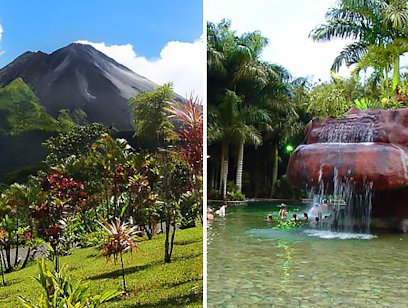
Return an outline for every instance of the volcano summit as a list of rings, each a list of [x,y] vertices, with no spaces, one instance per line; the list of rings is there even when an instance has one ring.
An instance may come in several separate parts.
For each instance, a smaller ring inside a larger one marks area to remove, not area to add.
[[[156,84],[132,71],[89,45],[73,43],[50,54],[40,52],[27,52],[19,56],[12,62],[0,70],[0,87],[4,87],[20,77],[33,91],[39,99],[39,104],[43,106],[51,116],[56,117],[62,109],[67,109],[72,114],[80,112],[85,113],[88,123],[98,122],[108,126],[112,126],[120,130],[132,130],[131,110],[127,99],[143,91],[153,91]]]

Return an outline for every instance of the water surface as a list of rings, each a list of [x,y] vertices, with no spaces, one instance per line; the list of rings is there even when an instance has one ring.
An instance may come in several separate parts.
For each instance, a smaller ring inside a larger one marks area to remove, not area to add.
[[[408,236],[400,234],[339,234],[307,227],[303,230],[273,230],[273,224],[265,220],[266,214],[273,213],[275,218],[279,209],[276,204],[266,203],[251,203],[247,206],[229,207],[225,218],[216,217],[208,228],[208,306],[267,305],[286,307],[328,306],[341,305],[349,307],[406,307],[408,276],[407,256],[408,252]],[[297,212],[302,213],[304,209],[301,205],[290,208],[291,212],[298,208]]]

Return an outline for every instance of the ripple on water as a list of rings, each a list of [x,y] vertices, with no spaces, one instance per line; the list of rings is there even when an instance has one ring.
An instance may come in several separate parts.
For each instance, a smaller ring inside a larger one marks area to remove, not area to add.
[[[329,231],[325,230],[315,230],[309,229],[311,230],[305,230],[303,231],[306,235],[314,237],[318,237],[324,239],[337,239],[344,240],[351,239],[370,240],[378,237],[377,236],[372,234],[347,233]]]

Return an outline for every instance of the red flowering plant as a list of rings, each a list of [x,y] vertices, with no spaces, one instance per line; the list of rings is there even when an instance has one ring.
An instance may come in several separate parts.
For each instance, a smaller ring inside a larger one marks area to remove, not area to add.
[[[65,227],[64,219],[77,212],[86,206],[87,195],[84,191],[84,185],[75,181],[74,179],[69,178],[58,172],[54,172],[42,181],[42,189],[47,195],[46,201],[45,201],[35,208],[32,214],[33,218],[38,219],[38,234],[44,238],[51,246],[54,256],[55,268],[57,272],[59,269],[59,264],[58,257],[59,251],[58,246],[65,241],[64,235]]]
[[[183,224],[185,227],[195,225],[195,217],[202,219],[202,186],[203,164],[203,118],[202,105],[198,98],[191,97],[185,103],[171,102],[167,110],[171,118],[175,119],[180,125],[179,129],[174,131],[176,146],[171,151],[172,155],[180,156],[190,167],[193,188],[189,191],[189,202],[183,202],[181,208],[182,218],[185,218]]]
[[[203,168],[203,118],[202,105],[198,98],[194,98],[191,96],[185,103],[173,102],[170,103],[166,111],[171,115],[168,117],[175,119],[181,126],[178,130],[174,131],[175,136],[178,143],[175,150],[182,155],[192,168],[195,176],[202,176]]]
[[[136,226],[132,226],[128,223],[124,222],[117,218],[114,222],[109,223],[106,221],[100,224],[104,230],[105,236],[103,240],[102,249],[101,255],[105,256],[108,262],[113,255],[115,264],[119,258],[121,262],[122,272],[123,287],[125,294],[127,291],[125,277],[124,263],[123,260],[122,255],[128,251],[132,252],[137,246],[136,236],[138,232],[136,230]]]

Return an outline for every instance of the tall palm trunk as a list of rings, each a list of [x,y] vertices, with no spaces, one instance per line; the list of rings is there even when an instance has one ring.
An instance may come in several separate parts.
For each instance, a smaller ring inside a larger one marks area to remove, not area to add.
[[[229,156],[228,149],[229,151],[228,143],[224,141],[222,145],[221,160],[220,184],[220,192],[224,200],[226,197],[227,188],[228,170],[229,160]]]
[[[212,186],[210,186],[213,190],[215,187],[215,182],[216,172],[216,168],[215,164],[212,164],[211,173],[211,183],[210,185]]]
[[[395,57],[393,65],[393,75],[392,88],[395,92],[396,88],[400,82],[400,57],[398,56],[396,57]]]
[[[270,194],[270,198],[272,198],[273,197],[275,193],[277,180],[278,176],[279,154],[278,156],[278,145],[275,145],[273,151],[273,166],[272,177]]]
[[[237,187],[240,192],[242,191],[242,183],[243,167],[244,149],[244,142],[241,141],[238,148],[238,157],[237,164],[236,179],[236,183]]]

